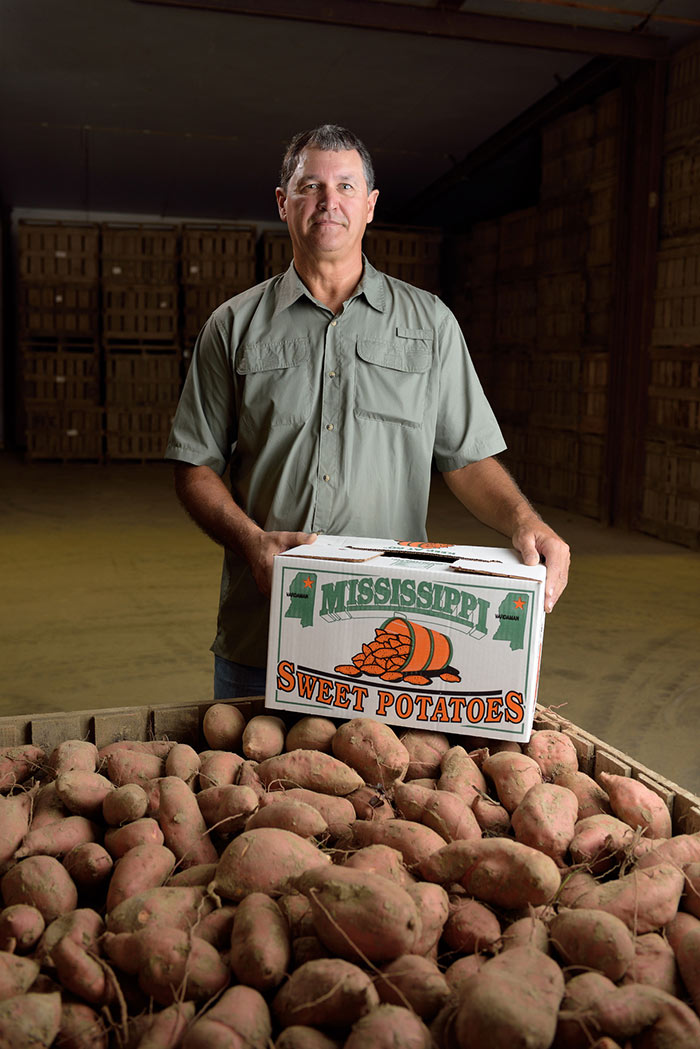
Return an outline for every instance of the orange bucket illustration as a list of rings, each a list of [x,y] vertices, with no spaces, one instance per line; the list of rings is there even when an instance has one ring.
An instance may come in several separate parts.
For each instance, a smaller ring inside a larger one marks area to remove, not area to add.
[[[450,665],[453,654],[451,639],[439,632],[402,618],[392,618],[383,623],[381,629],[400,638],[410,646],[404,662],[400,668],[403,673],[438,673]]]

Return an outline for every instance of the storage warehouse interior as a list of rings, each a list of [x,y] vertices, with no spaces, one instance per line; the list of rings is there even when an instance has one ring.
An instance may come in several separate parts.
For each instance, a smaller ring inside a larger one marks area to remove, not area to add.
[[[3,113],[0,119],[0,220],[2,224],[0,715],[208,700],[211,695],[211,654],[222,552],[198,531],[176,502],[163,449],[196,334],[215,304],[288,266],[291,244],[273,204],[279,161],[291,134],[324,121],[348,125],[364,139],[375,161],[380,198],[364,249],[377,268],[441,295],[457,316],[509,446],[504,461],[529,497],[572,547],[571,583],[546,624],[539,701],[690,790],[700,791],[696,728],[700,705],[700,17],[695,0],[582,3],[545,0],[382,2],[324,5],[223,0],[64,0],[59,4],[1,0]],[[507,545],[461,510],[436,474],[428,532],[434,541]]]

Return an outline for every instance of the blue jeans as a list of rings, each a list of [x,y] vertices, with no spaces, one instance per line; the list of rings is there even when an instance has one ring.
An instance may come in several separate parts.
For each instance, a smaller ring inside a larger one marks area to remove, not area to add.
[[[214,700],[221,700],[264,695],[266,672],[265,668],[247,666],[230,661],[215,654],[214,661]]]

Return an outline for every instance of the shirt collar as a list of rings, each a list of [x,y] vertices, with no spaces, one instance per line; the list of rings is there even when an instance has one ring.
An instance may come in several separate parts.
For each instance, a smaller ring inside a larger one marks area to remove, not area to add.
[[[370,306],[379,312],[384,312],[386,304],[386,296],[383,275],[372,266],[363,254],[363,275],[352,297],[357,297],[362,294]],[[276,303],[274,311],[274,316],[288,308],[302,296],[305,295],[311,298],[309,291],[298,275],[292,262],[279,281],[276,291]]]

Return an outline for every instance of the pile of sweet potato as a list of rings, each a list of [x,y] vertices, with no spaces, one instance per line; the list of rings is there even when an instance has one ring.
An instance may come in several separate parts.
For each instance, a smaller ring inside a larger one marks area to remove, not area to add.
[[[0,1049],[374,1049],[699,1049],[700,1040],[700,833],[673,835],[668,810],[655,792],[630,778],[601,774],[599,784],[579,770],[575,748],[564,732],[538,730],[525,747],[416,730],[397,733],[380,721],[303,718],[289,725],[267,714],[245,719],[233,703],[209,707],[202,725],[207,751],[168,741],[120,741],[99,749],[87,741],[64,741],[50,755],[30,746],[0,749]]]

